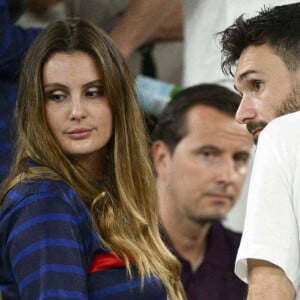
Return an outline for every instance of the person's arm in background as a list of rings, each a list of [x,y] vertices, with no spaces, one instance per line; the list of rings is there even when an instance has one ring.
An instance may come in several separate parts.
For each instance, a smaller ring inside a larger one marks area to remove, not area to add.
[[[110,35],[126,59],[132,54],[132,53],[141,46],[150,42],[161,40],[181,39],[183,34],[182,32],[183,24],[182,17],[181,0],[132,0],[127,9],[115,27],[111,30]]]
[[[295,294],[295,290],[290,280],[286,276],[282,269],[275,265],[266,261],[253,259],[248,259],[248,278],[249,282],[248,295],[247,300],[270,300],[268,299],[277,300],[294,300],[296,296]]]
[[[46,13],[49,8],[54,5],[61,2],[61,0],[26,0],[26,9],[30,11],[32,13],[37,16],[41,16]]]
[[[21,61],[25,52],[34,40],[40,31],[40,29],[24,29],[18,26],[13,25],[10,19],[7,0],[0,0],[0,76],[5,76],[5,78],[15,78],[18,72]]]

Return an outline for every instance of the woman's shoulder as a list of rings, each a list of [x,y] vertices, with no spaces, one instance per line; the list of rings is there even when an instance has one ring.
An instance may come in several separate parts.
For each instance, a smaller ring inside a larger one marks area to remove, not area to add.
[[[57,196],[61,195],[62,196],[67,193],[68,194],[76,193],[74,189],[62,180],[44,179],[26,179],[21,181],[11,188],[7,193],[6,198],[10,198],[18,201],[23,198],[33,195],[53,195]]]
[[[63,211],[68,211],[74,213],[82,211],[82,209],[86,209],[84,204],[74,189],[64,181],[49,179],[43,179],[39,180],[24,180],[18,183],[13,187],[9,191],[5,196],[1,210],[10,210],[19,207],[33,207],[36,209],[45,209],[50,206],[52,210]]]
[[[16,192],[35,193],[54,192],[58,192],[66,189],[70,186],[68,184],[61,180],[47,179],[24,179],[15,185],[11,190],[15,191]]]

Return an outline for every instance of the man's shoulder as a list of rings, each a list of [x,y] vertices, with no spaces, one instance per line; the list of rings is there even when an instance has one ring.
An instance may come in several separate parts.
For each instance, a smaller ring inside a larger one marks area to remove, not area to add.
[[[264,128],[259,137],[257,151],[261,148],[265,149],[269,148],[270,149],[278,149],[282,152],[286,151],[289,152],[293,149],[297,149],[297,148],[300,144],[300,132],[298,129],[300,122],[300,111],[288,114],[274,119]]]
[[[269,133],[275,131],[277,134],[283,132],[286,134],[284,135],[291,134],[296,134],[300,131],[298,130],[291,130],[292,128],[296,126],[298,127],[299,126],[300,118],[300,110],[296,112],[287,114],[276,118],[271,121],[265,128],[262,133],[267,132]]]
[[[227,228],[219,222],[212,225],[208,235],[207,243],[206,256],[205,261],[223,272],[227,270],[228,274],[232,274],[236,256],[239,246],[241,238],[241,234],[233,231]]]

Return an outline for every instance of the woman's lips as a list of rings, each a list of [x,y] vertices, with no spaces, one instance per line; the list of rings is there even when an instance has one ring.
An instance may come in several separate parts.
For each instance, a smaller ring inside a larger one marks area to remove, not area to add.
[[[92,130],[91,129],[87,129],[81,128],[83,129],[79,128],[81,129],[76,129],[72,130],[67,133],[70,138],[75,139],[83,139],[89,136],[90,135]]]

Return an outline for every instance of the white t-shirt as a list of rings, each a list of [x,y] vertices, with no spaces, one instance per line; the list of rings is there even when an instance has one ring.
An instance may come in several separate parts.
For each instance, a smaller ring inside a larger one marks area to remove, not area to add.
[[[268,261],[282,268],[287,276],[293,284],[297,292],[297,299],[300,299],[300,243],[299,229],[300,213],[300,112],[295,112],[275,119],[267,125],[260,135],[254,161],[250,182],[243,236],[241,242],[237,257],[235,271],[238,276],[243,280],[247,282],[247,258],[254,258]]]

